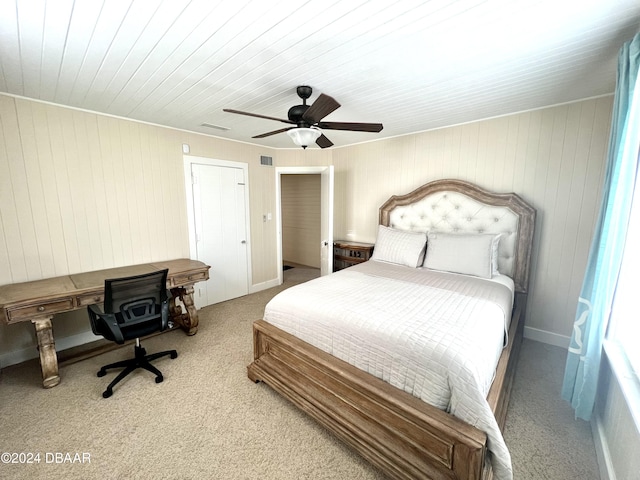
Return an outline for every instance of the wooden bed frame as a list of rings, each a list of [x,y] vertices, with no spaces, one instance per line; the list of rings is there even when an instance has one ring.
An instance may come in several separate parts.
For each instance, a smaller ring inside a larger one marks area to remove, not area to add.
[[[405,479],[455,479],[476,480],[493,478],[490,462],[486,461],[487,439],[484,432],[427,403],[302,341],[262,320],[254,322],[254,362],[247,367],[250,380],[264,382],[310,415],[392,478]],[[390,225],[390,213],[397,207],[411,205],[431,195],[446,192],[459,192],[487,206],[506,207],[518,216],[513,274],[516,290],[508,343],[499,360],[495,378],[487,398],[501,429],[505,422],[512,382],[521,343],[535,218],[535,210],[515,194],[493,194],[469,183],[457,180],[439,180],[425,185],[406,195],[391,197],[380,209],[380,225]]]

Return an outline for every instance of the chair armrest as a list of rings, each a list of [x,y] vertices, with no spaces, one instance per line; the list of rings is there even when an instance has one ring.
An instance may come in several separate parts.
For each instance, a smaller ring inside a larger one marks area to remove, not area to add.
[[[88,311],[90,318],[93,333],[97,335],[104,336],[101,332],[99,327],[102,326],[106,328],[111,334],[115,342],[119,344],[124,344],[124,337],[115,316],[116,315],[103,313],[97,305],[88,305]]]

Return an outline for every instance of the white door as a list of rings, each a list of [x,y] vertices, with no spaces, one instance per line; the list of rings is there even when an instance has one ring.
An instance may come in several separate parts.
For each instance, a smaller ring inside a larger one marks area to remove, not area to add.
[[[246,216],[245,173],[243,168],[196,163],[191,163],[191,175],[193,202],[193,225],[195,232],[195,255],[197,259],[211,266],[209,273],[210,280],[196,284],[195,301],[197,308],[231,299],[248,294],[248,237]]]
[[[333,208],[334,186],[334,167],[330,166],[321,172],[321,243],[320,247],[321,251],[321,275],[323,276],[332,273],[333,269]]]

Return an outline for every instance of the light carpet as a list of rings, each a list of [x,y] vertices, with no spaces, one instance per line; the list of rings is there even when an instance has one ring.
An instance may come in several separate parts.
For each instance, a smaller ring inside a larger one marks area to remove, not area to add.
[[[267,300],[283,289],[317,276],[317,269],[294,268],[285,272],[285,282],[282,286],[201,309],[198,335],[189,338],[180,331],[169,332],[142,342],[148,352],[177,348],[178,359],[162,358],[153,363],[164,373],[164,382],[156,385],[153,374],[139,370],[115,387],[113,397],[104,400],[101,394],[115,372],[99,379],[95,374],[102,365],[132,356],[134,347],[125,347],[60,368],[62,383],[53,389],[43,390],[37,360],[3,369],[0,378],[0,452],[14,452],[16,461],[40,458],[38,463],[0,463],[0,478],[7,479],[323,479],[383,479],[383,475],[311,419],[266,386],[249,381],[245,369],[252,359],[252,322],[261,317]],[[564,350],[525,340],[521,355],[504,436],[511,451],[517,479],[598,479],[594,445],[587,422],[574,421],[571,409],[559,399],[559,383],[564,362]]]

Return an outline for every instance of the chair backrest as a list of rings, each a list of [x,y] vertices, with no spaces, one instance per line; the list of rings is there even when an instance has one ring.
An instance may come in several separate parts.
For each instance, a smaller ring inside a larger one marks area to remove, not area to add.
[[[167,294],[166,285],[168,269],[136,276],[105,280],[105,290],[104,309],[105,313],[116,314],[119,324],[131,320],[131,312],[137,309],[140,317],[159,313],[163,303],[167,301]]]

